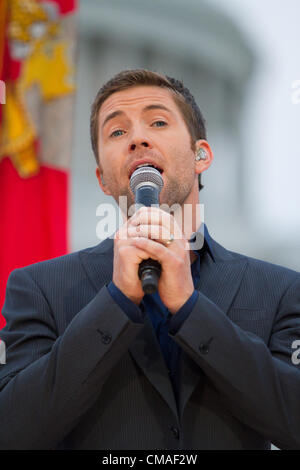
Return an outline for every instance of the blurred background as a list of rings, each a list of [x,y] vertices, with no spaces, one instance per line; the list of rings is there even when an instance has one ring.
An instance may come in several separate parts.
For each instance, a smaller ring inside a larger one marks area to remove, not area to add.
[[[99,243],[96,233],[96,207],[103,202],[112,202],[100,190],[95,175],[95,162],[90,143],[89,130],[90,106],[100,86],[114,74],[123,69],[144,67],[182,79],[194,95],[206,119],[208,140],[214,152],[214,162],[202,178],[204,188],[200,193],[200,201],[205,206],[205,220],[211,235],[228,249],[295,269],[300,271],[300,191],[299,187],[300,157],[299,128],[300,118],[299,19],[300,5],[298,0],[245,0],[241,2],[237,0],[152,0],[85,0],[80,2],[78,16],[77,85],[71,175],[71,206],[70,245],[72,251]]]

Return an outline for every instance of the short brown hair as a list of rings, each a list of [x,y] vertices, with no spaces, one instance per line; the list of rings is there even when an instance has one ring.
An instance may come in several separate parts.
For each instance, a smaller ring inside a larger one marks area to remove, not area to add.
[[[142,69],[122,71],[116,75],[102,86],[98,92],[92,105],[91,111],[90,126],[91,143],[97,164],[99,164],[98,145],[98,125],[99,111],[104,101],[112,94],[136,86],[156,86],[170,89],[173,94],[176,103],[188,128],[191,138],[191,143],[193,150],[195,142],[199,139],[206,139],[206,134],[205,121],[199,108],[191,92],[184,86],[182,82],[171,77],[162,75],[158,73]],[[201,174],[199,174],[199,191],[203,188],[201,181]]]

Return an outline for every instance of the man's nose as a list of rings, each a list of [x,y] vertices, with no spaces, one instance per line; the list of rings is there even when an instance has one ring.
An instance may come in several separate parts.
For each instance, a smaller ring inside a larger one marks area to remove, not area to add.
[[[133,151],[142,147],[149,148],[150,148],[150,143],[145,140],[138,142],[136,141],[131,143],[128,150]]]
[[[144,134],[143,136],[144,133],[136,131],[132,137],[130,142],[129,145],[129,150],[130,152],[144,148],[152,148],[152,146],[150,141]]]

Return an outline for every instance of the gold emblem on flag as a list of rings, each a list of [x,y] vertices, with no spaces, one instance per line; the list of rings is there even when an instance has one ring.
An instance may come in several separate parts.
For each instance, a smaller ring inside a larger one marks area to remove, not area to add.
[[[69,58],[70,41],[64,37],[64,29],[62,25],[62,18],[59,14],[58,6],[55,2],[30,0],[11,0],[9,10],[8,41],[11,58],[21,62],[20,74],[17,80],[11,80],[6,83],[6,104],[2,106],[2,116],[0,142],[0,159],[9,155],[21,177],[29,177],[38,173],[40,164],[37,155],[37,145],[42,146],[43,142],[39,141],[42,123],[42,108],[54,100],[73,93],[75,88],[73,82],[74,70]]]

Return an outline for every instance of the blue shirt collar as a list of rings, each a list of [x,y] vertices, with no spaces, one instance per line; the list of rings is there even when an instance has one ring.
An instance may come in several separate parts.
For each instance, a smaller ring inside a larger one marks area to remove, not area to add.
[[[202,223],[196,232],[193,233],[189,241],[191,247],[196,253],[203,254],[207,251],[215,263],[215,257],[213,252],[212,241],[212,240],[208,231],[206,224]]]

